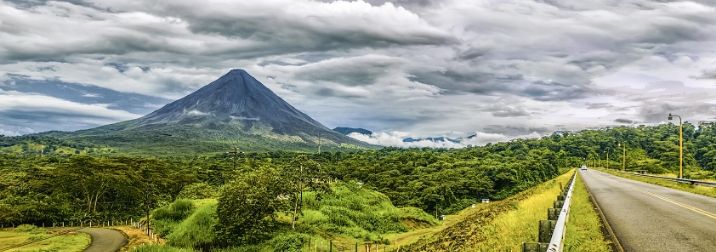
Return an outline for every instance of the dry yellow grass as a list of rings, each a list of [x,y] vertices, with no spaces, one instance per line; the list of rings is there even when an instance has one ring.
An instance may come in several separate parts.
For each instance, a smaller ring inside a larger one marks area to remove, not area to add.
[[[501,201],[497,201],[487,204],[479,204],[474,208],[468,208],[455,215],[450,216],[439,226],[427,229],[422,229],[389,237],[393,245],[401,245],[405,251],[520,251],[522,242],[527,241],[536,241],[538,220],[547,218],[547,208],[551,207],[560,191],[560,187],[565,185],[575,171],[571,171],[565,174]]]
[[[477,251],[521,251],[521,244],[524,242],[533,242],[537,241],[538,229],[538,222],[547,218],[547,209],[552,207],[560,192],[560,185],[566,185],[573,172],[568,172],[555,180],[542,184],[536,188],[536,193],[529,197],[519,202],[515,210],[504,213],[483,228],[484,235],[491,237],[473,248]]]
[[[135,228],[131,226],[118,226],[113,228],[122,232],[126,235],[128,239],[128,243],[123,247],[121,251],[130,251],[133,249],[142,245],[159,244],[164,244],[164,240],[161,239],[157,240],[153,240],[142,230]]]

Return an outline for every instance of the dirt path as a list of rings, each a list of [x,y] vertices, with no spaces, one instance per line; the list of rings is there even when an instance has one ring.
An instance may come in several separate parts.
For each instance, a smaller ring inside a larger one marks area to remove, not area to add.
[[[123,234],[119,231],[110,229],[98,228],[87,228],[79,230],[80,231],[89,234],[91,237],[92,241],[89,247],[83,251],[88,252],[110,252],[119,251],[121,247],[127,243],[127,240]]]

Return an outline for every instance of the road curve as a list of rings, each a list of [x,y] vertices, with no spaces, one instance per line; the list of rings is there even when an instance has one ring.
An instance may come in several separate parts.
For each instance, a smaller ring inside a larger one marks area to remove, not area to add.
[[[90,246],[83,251],[87,252],[115,252],[120,250],[127,242],[126,237],[119,231],[110,229],[98,228],[85,228],[78,231],[86,233],[90,235],[92,240]]]
[[[606,218],[625,251],[716,251],[716,198],[699,195],[623,178],[593,170],[587,170],[580,173],[586,185],[600,206]]]

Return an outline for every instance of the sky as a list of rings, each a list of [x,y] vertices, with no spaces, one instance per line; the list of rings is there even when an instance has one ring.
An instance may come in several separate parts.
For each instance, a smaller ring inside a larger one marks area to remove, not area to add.
[[[456,137],[474,135],[473,144],[544,135],[557,131],[628,125],[664,123],[670,111],[693,123],[716,120],[716,0],[689,1],[645,0],[517,0],[414,0],[317,1],[313,0],[273,0],[251,1],[206,0],[140,1],[131,0],[15,1],[0,0],[0,135],[18,135],[51,130],[77,130],[137,118],[190,93],[235,68],[243,68],[291,104],[327,126],[361,127],[377,132],[371,136],[356,136],[368,142],[401,146],[403,137],[447,136]]]

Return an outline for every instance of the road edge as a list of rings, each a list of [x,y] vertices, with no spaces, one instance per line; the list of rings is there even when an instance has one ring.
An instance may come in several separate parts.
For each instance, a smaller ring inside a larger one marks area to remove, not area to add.
[[[121,248],[117,251],[123,251],[130,243],[130,238],[127,233],[115,227],[111,227],[107,229],[115,230],[119,232],[125,237],[125,241]]]
[[[614,233],[612,228],[602,210],[597,200],[592,195],[591,189],[589,187],[584,181],[581,177],[581,171],[579,178],[583,182],[588,193],[589,198],[594,208],[598,214],[602,223],[602,231],[605,236],[611,241],[610,246],[612,249],[612,251],[619,252],[625,252],[620,242]]]

